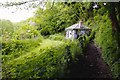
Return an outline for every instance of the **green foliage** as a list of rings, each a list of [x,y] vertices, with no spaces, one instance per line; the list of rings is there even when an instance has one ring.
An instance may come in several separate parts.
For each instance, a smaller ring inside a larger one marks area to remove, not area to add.
[[[80,18],[84,20],[82,21],[87,21],[84,23],[92,28],[93,28],[92,33],[88,38],[87,36],[83,43],[82,41],[83,47],[90,41],[95,38],[95,42],[102,48],[102,56],[104,60],[108,63],[111,69],[114,78],[119,78],[120,74],[120,50],[118,42],[119,42],[119,38],[115,38],[120,36],[118,35],[120,34],[114,35],[113,36],[111,22],[108,16],[112,12],[114,12],[114,7],[116,13],[111,14],[115,16],[116,16],[118,21],[120,21],[120,10],[119,3],[107,3],[107,5],[103,5],[103,3],[95,3],[96,4],[98,5],[98,8],[94,9],[93,8],[94,3],[86,3],[69,2],[57,3],[52,3],[48,2],[46,5],[46,9],[45,10],[40,8],[37,10],[34,17],[22,22],[18,25],[14,25],[9,21],[4,20],[0,20],[0,26],[2,26],[2,28],[0,28],[2,31],[0,34],[0,40],[3,39],[2,45],[2,49],[3,55],[2,54],[3,70],[3,78],[16,78],[18,77],[23,79],[28,78],[51,78],[62,77],[64,72],[66,71],[67,65],[71,60],[76,61],[78,56],[82,54],[82,48],[80,48],[78,44],[79,42],[76,40],[72,41],[70,40],[66,40],[63,38],[65,37],[60,34],[56,34],[55,33],[63,32],[65,28],[70,26],[78,22]],[[40,32],[42,35],[46,36],[51,35],[49,37],[50,40],[43,40],[42,36],[38,33]],[[32,26],[27,23],[31,20],[33,20],[37,24],[36,26]],[[10,41],[9,39],[11,36],[12,40]],[[54,36],[50,34],[55,34]],[[113,8],[112,4],[114,4]]]
[[[2,39],[5,40],[9,40],[10,39],[12,34],[13,34],[14,30],[14,26],[13,23],[8,20],[1,20],[0,18],[0,29],[1,33],[0,31],[0,36],[2,36]]]
[[[0,42],[2,42],[2,37],[0,35]]]
[[[119,80],[120,76],[119,78],[120,74],[120,58],[119,60],[115,62],[112,66],[112,70],[111,71],[113,72],[114,76],[114,78],[118,78]]]
[[[42,38],[41,38],[34,40],[35,39],[31,40],[33,39],[23,40],[13,40],[8,42],[4,41],[2,43],[2,53],[3,55],[12,54],[19,54],[18,51],[29,51],[29,49],[33,48],[40,45],[39,43],[42,41]]]
[[[27,24],[23,24],[25,25],[21,25],[21,27],[17,30],[14,32],[14,39],[22,39],[20,40],[27,39],[31,39],[39,37],[40,35],[39,31],[37,30],[37,26],[31,26]]]
[[[82,54],[81,53],[80,48],[77,43],[78,43],[78,41],[74,42],[69,42],[71,41],[67,40],[65,42],[46,39],[42,42],[40,43],[35,45],[35,43],[39,43],[36,41],[31,42],[25,41],[27,42],[32,45],[27,45],[27,43],[26,44],[27,46],[22,45],[22,49],[20,46],[21,45],[15,45],[18,46],[18,51],[16,51],[12,50],[12,54],[7,55],[3,55],[3,67],[2,73],[3,78],[18,78],[18,77],[22,79],[33,78],[43,78],[41,79],[50,78],[60,78],[64,76],[64,74],[67,70],[66,71],[68,63],[69,62],[71,58],[67,56],[70,56],[72,55],[72,60],[76,60],[75,57]],[[70,46],[70,54],[68,55],[68,53],[66,51],[66,46]],[[24,54],[19,54],[21,53],[20,49],[25,50],[24,48],[31,51],[24,51]],[[11,60],[10,56],[14,56],[17,53],[21,56],[15,57],[12,59]],[[29,49],[26,48],[33,45],[31,44],[34,44],[35,48]],[[9,42],[12,44],[16,44],[15,42],[13,43]],[[10,59],[8,60],[4,60],[5,59]],[[13,49],[15,48],[14,46]]]
[[[77,59],[81,56],[79,55],[82,55],[82,49],[79,45],[79,41],[77,40],[73,40],[75,41],[70,42],[70,48],[71,56],[73,60],[74,61],[79,60]]]
[[[96,23],[98,24],[96,29],[95,32],[96,33],[95,37],[95,41],[102,49],[102,54],[103,58],[109,65],[113,73],[113,77],[116,78],[118,78],[120,74],[120,69],[118,67],[120,64],[118,63],[120,58],[119,54],[120,56],[120,49],[118,48],[118,44],[116,39],[115,36],[114,34],[113,36],[112,30],[111,23],[110,19],[109,19],[107,14],[104,14],[101,18],[102,20]],[[97,19],[98,16],[94,17]]]
[[[0,20],[0,27],[3,35],[4,34],[7,32],[13,32],[14,28],[13,30],[13,26],[12,22],[11,22],[8,20]],[[1,34],[0,33],[0,35],[1,35]]]
[[[73,2],[69,2],[63,3],[65,2],[57,3],[50,3],[48,2],[47,6],[46,4],[46,9],[44,10],[40,8],[39,7],[37,11],[36,12],[36,16],[35,14],[34,20],[37,24],[38,26],[38,30],[40,30],[41,34],[46,36],[47,35],[55,34],[56,33],[62,32],[66,29],[65,28],[70,26],[76,23],[81,19],[83,19],[83,21],[87,21],[89,18],[93,17],[93,3],[81,3]]]
[[[79,6],[75,7],[71,6],[70,8],[69,6],[62,4],[64,3],[55,3],[53,4],[55,5],[50,8],[48,8],[44,10],[40,8],[36,11],[36,14],[34,20],[38,25],[38,30],[40,30],[41,34],[46,36],[47,35],[58,33],[64,31],[65,28],[71,26],[71,25],[76,23],[79,19],[79,14],[76,10],[76,8],[80,7]]]
[[[62,41],[65,39],[65,38],[66,37],[61,34],[53,34],[55,35],[51,35],[50,34],[49,39],[53,40],[57,40]]]

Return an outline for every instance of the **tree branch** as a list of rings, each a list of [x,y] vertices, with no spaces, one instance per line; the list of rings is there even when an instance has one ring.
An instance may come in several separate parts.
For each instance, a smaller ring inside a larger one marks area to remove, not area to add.
[[[41,0],[28,0],[30,1],[26,1],[16,2],[12,2],[0,3],[0,7],[6,7],[15,6],[13,5],[18,6],[22,5],[33,2],[34,3],[37,1],[40,3],[44,2],[44,0],[39,1]]]

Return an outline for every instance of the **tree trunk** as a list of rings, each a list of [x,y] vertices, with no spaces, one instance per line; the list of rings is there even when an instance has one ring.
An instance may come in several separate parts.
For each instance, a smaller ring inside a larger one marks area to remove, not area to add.
[[[109,16],[112,23],[112,25],[113,37],[114,35],[118,44],[118,48],[120,49],[120,36],[119,38],[120,32],[120,27],[119,23],[117,19],[116,9],[115,5],[116,7],[116,3],[115,2],[111,2],[111,4],[110,2],[108,8],[109,12]]]
[[[113,33],[119,33],[120,31],[120,29],[118,21],[116,15],[115,7],[115,3],[111,2],[113,3],[110,3],[109,8],[109,13],[110,19],[112,23],[112,27]]]

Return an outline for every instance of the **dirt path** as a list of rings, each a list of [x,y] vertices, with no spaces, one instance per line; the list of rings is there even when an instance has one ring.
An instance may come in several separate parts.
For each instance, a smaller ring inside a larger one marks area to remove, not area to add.
[[[75,63],[72,63],[69,67],[69,74],[65,77],[70,78],[109,78],[109,80],[110,80],[111,76],[111,73],[109,67],[103,60],[101,57],[101,50],[94,45],[94,43],[90,43],[85,50],[85,53],[84,57],[80,57],[79,61]]]

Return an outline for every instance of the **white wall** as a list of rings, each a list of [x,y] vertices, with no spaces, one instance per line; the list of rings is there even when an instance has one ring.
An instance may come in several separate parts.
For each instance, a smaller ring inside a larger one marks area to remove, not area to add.
[[[67,31],[66,32],[66,38],[69,39],[73,39],[77,38],[76,33],[76,31],[74,30],[69,30]]]
[[[66,38],[68,39],[72,38],[72,32],[73,31],[69,30],[67,31],[66,32]]]

